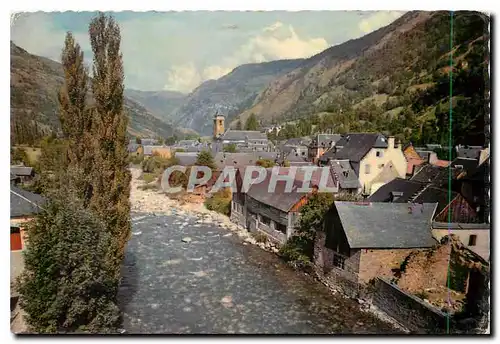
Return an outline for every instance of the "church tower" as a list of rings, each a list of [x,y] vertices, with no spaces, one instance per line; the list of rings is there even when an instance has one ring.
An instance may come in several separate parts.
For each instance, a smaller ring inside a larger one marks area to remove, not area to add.
[[[216,114],[213,119],[213,135],[214,139],[215,139],[224,134],[225,129],[224,128],[224,123],[225,119],[223,115],[217,114]]]

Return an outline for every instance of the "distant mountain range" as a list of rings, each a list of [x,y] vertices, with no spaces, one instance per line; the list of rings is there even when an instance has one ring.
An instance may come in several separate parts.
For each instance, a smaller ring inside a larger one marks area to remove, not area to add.
[[[52,60],[31,54],[11,42],[10,46],[11,50],[11,120],[17,116],[33,115],[37,122],[38,126],[46,131],[60,131],[60,126],[58,115],[58,94],[64,82],[64,76],[61,64]],[[167,123],[155,116],[142,105],[126,96],[125,99],[125,110],[129,117],[128,133],[132,136],[153,137],[157,136],[166,137],[170,136],[176,132],[172,124]]]
[[[447,140],[447,118],[449,99],[450,48],[453,52],[453,84],[452,105],[454,113],[453,137],[456,143],[479,144],[484,143],[485,114],[489,113],[488,102],[488,74],[489,52],[487,47],[489,18],[480,12],[458,11],[453,15],[454,27],[452,46],[450,47],[450,11],[429,12],[413,11],[405,14],[389,25],[364,36],[329,48],[307,59],[285,60],[242,65],[221,78],[204,82],[188,95],[170,91],[149,92],[129,89],[125,90],[126,104],[131,120],[129,132],[138,134],[155,133],[166,137],[174,132],[173,126],[193,130],[206,136],[212,132],[212,116],[217,112],[227,116],[227,126],[234,126],[237,120],[244,123],[250,114],[255,114],[263,125],[273,122],[281,123],[323,114],[340,114],[346,109],[361,113],[363,118],[355,118],[359,130],[366,129],[363,123],[379,123],[371,127],[374,131],[382,128],[424,141],[443,143]],[[56,62],[29,54],[11,43],[11,99],[14,115],[37,110],[40,122],[54,127],[57,123],[57,93],[62,82],[61,65]]]

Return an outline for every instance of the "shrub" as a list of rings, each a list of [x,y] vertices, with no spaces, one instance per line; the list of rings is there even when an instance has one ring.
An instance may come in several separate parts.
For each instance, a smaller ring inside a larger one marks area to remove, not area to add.
[[[256,163],[257,166],[262,166],[260,167],[268,168],[272,167],[276,165],[275,162],[269,159],[259,159]]]
[[[48,333],[81,330],[94,333],[112,331],[119,322],[119,309],[114,302],[119,282],[113,278],[114,269],[110,257],[113,239],[106,230],[105,224],[86,209],[76,197],[58,192],[57,196],[53,193],[51,203],[45,206],[45,210],[28,226],[29,234],[29,242],[24,253],[25,270],[18,279],[18,290],[20,294],[20,304],[26,313],[26,322],[35,332]]]
[[[129,159],[130,163],[131,163],[135,165],[141,165],[144,160],[144,155],[142,154],[137,154],[133,153],[129,155]]]
[[[205,203],[206,209],[218,212],[228,216],[230,215],[231,207],[231,194],[228,189],[224,189],[214,193],[211,197],[206,199]]]
[[[252,235],[256,242],[260,243],[264,243],[268,242],[268,239],[267,235],[261,232],[254,232]]]

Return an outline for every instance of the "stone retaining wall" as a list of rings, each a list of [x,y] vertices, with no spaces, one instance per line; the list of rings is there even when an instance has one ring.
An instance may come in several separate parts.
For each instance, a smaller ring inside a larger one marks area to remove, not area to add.
[[[373,289],[372,302],[377,308],[383,311],[393,318],[399,321],[412,332],[421,333],[433,334],[446,332],[446,328],[447,314],[427,303],[415,296],[409,294],[399,288],[387,280],[381,278],[377,278]]]

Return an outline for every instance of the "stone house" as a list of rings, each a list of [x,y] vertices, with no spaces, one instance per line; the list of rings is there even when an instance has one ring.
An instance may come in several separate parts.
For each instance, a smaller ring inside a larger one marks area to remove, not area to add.
[[[410,205],[397,203],[343,202],[335,201],[330,210],[325,216],[325,226],[324,231],[317,232],[314,249],[314,263],[316,272],[321,279],[338,287],[348,294],[354,296],[358,295],[360,288],[376,277],[384,277],[391,278],[395,270],[399,269],[405,258],[414,250],[432,247],[437,242],[432,236],[430,228],[432,217],[437,204]]]
[[[343,137],[339,134],[316,134],[311,141],[308,146],[308,157],[311,162],[317,163],[318,161],[323,155],[326,152],[336,145],[339,140]]]
[[[386,165],[390,165],[394,171],[394,176],[405,177],[407,170],[407,162],[399,142],[396,146],[394,137],[387,138],[381,134],[371,133],[351,133],[345,135],[342,139],[337,142],[335,146],[327,152],[319,159],[319,164],[324,165],[332,164],[330,162],[341,161],[348,162],[358,178],[363,194],[369,195],[382,185],[377,179]]]
[[[300,217],[300,210],[303,205],[307,203],[308,196],[317,191],[321,178],[320,171],[313,172],[310,181],[306,181],[304,185],[305,187],[309,186],[312,190],[308,192],[300,190],[303,186],[305,178],[305,174],[299,170],[295,176],[292,186],[291,191],[287,192],[285,182],[278,180],[274,191],[270,192],[269,187],[273,173],[282,174],[287,174],[289,170],[288,168],[268,169],[266,177],[261,183],[251,185],[246,194],[242,190],[242,180],[246,169],[240,168],[236,174],[236,182],[237,190],[233,190],[232,204],[231,209],[231,220],[236,223],[246,228],[251,232],[261,232],[267,235],[269,239],[280,244],[284,243],[293,235],[294,229]],[[331,187],[337,185],[329,173],[326,186]]]

